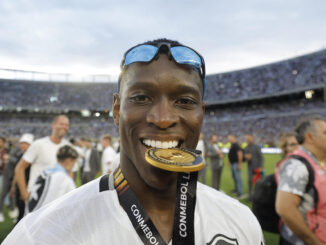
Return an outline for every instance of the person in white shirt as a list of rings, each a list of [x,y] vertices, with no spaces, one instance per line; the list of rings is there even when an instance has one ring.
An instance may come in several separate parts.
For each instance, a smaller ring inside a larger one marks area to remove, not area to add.
[[[33,142],[29,149],[25,153],[22,158],[17,165],[15,169],[15,179],[17,183],[22,197],[24,201],[28,201],[29,194],[36,179],[38,175],[39,175],[47,168],[54,166],[57,162],[56,155],[57,151],[61,146],[69,144],[69,142],[63,138],[67,133],[69,129],[69,119],[64,115],[60,115],[55,117],[52,123],[52,132],[50,136],[39,139]],[[25,169],[29,166],[31,166],[29,180],[26,188]]]
[[[26,205],[25,214],[27,214],[38,209],[43,206],[60,197],[67,193],[76,188],[76,186],[71,176],[73,167],[79,156],[78,152],[72,147],[68,145],[60,147],[57,153],[57,159],[58,163],[54,165],[54,166],[43,171],[41,175],[38,176],[33,187]]]
[[[160,39],[137,45],[127,51],[121,66],[122,70],[119,81],[119,93],[114,93],[113,110],[114,123],[119,127],[120,141],[120,163],[117,169],[109,175],[105,175],[88,183],[24,218],[7,237],[3,245],[16,244],[24,240],[24,245],[34,244],[61,245],[70,244],[79,245],[108,244],[115,245],[128,244],[139,245],[143,244],[214,245],[220,244],[229,245],[263,245],[264,241],[259,223],[248,207],[216,190],[197,182],[197,173],[179,173],[160,169],[148,163],[144,154],[151,148],[181,148],[196,149],[205,111],[203,99],[205,83],[205,67],[203,58],[194,50],[175,41]]]
[[[117,154],[114,150],[111,144],[112,143],[112,139],[111,135],[108,134],[101,137],[101,143],[103,150],[101,162],[102,168],[102,173],[104,174],[111,173],[117,166],[113,166],[114,160]]]

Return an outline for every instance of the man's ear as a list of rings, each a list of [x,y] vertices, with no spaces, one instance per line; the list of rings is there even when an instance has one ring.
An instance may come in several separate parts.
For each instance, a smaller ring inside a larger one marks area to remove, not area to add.
[[[116,125],[117,126],[119,126],[120,112],[120,98],[119,94],[115,93],[113,96],[112,110],[113,112],[113,118]]]

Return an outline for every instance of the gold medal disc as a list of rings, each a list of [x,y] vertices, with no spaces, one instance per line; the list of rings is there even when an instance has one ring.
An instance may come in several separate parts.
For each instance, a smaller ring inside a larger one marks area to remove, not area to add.
[[[145,154],[145,158],[148,163],[155,167],[165,170],[175,172],[193,172],[201,170],[204,166],[203,160],[201,156],[191,151],[186,149],[172,148],[166,149],[152,148],[147,150]]]

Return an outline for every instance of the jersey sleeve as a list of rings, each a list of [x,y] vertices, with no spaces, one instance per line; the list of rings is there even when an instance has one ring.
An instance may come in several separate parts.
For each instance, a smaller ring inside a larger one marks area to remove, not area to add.
[[[38,142],[33,142],[35,143],[32,143],[30,147],[28,149],[24,154],[22,158],[27,162],[31,164],[33,164],[33,163],[35,160],[37,156],[38,144]]]
[[[296,159],[290,159],[284,163],[280,169],[279,178],[278,190],[284,191],[287,192],[301,196],[303,196],[305,192],[305,190],[309,180],[309,175],[308,171],[306,167],[303,163]]]

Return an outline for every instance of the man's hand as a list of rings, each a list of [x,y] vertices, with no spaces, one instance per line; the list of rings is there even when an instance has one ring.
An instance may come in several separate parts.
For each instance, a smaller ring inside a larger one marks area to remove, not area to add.
[[[252,154],[248,153],[247,152],[244,156],[246,160],[251,160],[252,158]]]
[[[21,193],[22,198],[26,204],[27,200],[28,201],[29,196],[29,192],[25,191],[27,192]]]

